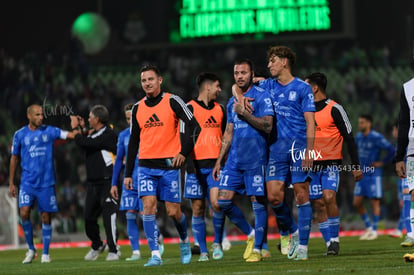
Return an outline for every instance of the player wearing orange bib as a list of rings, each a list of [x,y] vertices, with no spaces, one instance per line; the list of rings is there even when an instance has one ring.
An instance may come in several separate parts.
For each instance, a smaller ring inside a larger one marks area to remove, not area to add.
[[[354,179],[357,181],[362,178],[362,173],[359,167],[358,155],[356,145],[352,133],[352,128],[347,115],[342,106],[327,97],[325,92],[327,84],[327,80],[325,75],[321,73],[313,73],[306,77],[306,82],[311,85],[314,97],[316,110],[315,115],[315,124],[314,162],[311,175],[312,179],[309,189],[310,199],[314,201],[314,205],[316,210],[320,229],[327,246],[327,255],[337,255],[339,252],[339,227],[340,227],[338,206],[336,200],[336,194],[338,190],[339,182],[339,171],[343,170],[342,161],[342,149],[343,141],[347,142],[348,148],[352,163],[349,170],[352,171]]]

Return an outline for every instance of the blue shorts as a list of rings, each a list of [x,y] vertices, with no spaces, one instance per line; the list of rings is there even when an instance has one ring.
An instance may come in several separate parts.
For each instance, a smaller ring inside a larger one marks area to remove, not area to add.
[[[219,190],[228,190],[236,192],[242,195],[246,194],[248,196],[265,196],[264,174],[265,166],[260,166],[256,168],[244,170],[235,169],[230,167],[226,165],[221,174],[220,181]]]
[[[139,197],[150,196],[157,196],[157,200],[177,203],[181,203],[181,188],[180,173],[180,169],[168,170],[158,169],[154,168],[140,167],[138,169],[138,177]]]
[[[382,198],[383,194],[382,185],[382,177],[380,176],[370,176],[364,175],[361,181],[359,181],[355,183],[354,192],[354,196],[361,196],[366,197],[372,199],[378,198],[378,199]]]
[[[277,159],[270,157],[267,165],[266,174],[266,182],[276,180],[286,183],[290,180],[292,184],[298,183],[302,183],[306,181],[310,180],[310,172],[308,171],[302,170],[302,159],[292,159],[291,154],[284,153],[279,155]]]
[[[219,181],[214,180],[212,174],[213,168],[202,168],[197,171],[197,175],[193,173],[187,174],[186,172],[186,176],[184,192],[184,198],[191,199],[209,199],[209,190],[215,187],[219,187]]]
[[[123,186],[122,194],[120,202],[120,209],[121,211],[132,210],[141,211],[143,210],[143,206],[142,201],[139,197],[137,189],[133,189],[129,190],[124,188]]]
[[[39,212],[53,213],[58,211],[58,207],[56,199],[55,187],[53,186],[42,188],[33,188],[26,186],[21,185],[19,193],[19,208],[27,206],[33,206],[35,200],[37,200]]]
[[[332,190],[336,192],[338,191],[339,183],[339,171],[337,170],[324,169],[321,171],[315,172],[311,172],[310,175],[312,179],[309,186],[309,198],[312,200],[321,199],[323,196],[323,190]]]

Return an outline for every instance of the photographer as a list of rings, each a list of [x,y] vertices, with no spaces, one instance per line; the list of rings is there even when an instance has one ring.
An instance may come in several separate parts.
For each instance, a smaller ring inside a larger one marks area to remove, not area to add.
[[[83,258],[88,261],[94,261],[105,249],[106,245],[102,241],[99,232],[99,226],[97,222],[98,217],[102,213],[105,231],[109,248],[109,252],[106,258],[106,261],[119,260],[119,255],[116,243],[116,218],[118,206],[117,201],[112,198],[110,194],[113,165],[113,156],[116,152],[117,136],[114,132],[108,125],[109,117],[109,113],[106,107],[102,105],[96,105],[91,108],[88,119],[90,130],[86,129],[84,119],[78,116],[78,120],[72,120],[72,128],[80,131],[75,137],[76,144],[84,150],[86,158],[87,184],[87,190],[84,217],[86,234],[92,242],[91,249]]]

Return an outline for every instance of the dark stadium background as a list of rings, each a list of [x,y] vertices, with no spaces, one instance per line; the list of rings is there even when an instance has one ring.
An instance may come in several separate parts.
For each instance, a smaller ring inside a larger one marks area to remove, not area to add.
[[[8,186],[8,167],[12,134],[26,123],[25,109],[28,104],[36,102],[45,105],[51,113],[44,122],[61,126],[68,126],[62,107],[69,107],[79,114],[86,115],[90,106],[99,103],[107,105],[111,111],[111,121],[118,132],[126,126],[121,113],[123,104],[136,101],[142,95],[137,70],[143,64],[150,62],[160,67],[165,79],[164,88],[177,93],[187,100],[195,95],[195,76],[202,71],[214,71],[223,78],[223,92],[219,101],[224,104],[229,96],[229,89],[232,79],[232,63],[236,57],[250,57],[255,63],[257,72],[266,74],[266,49],[272,44],[285,44],[294,48],[298,55],[298,62],[295,71],[301,77],[314,70],[323,70],[329,77],[328,95],[341,103],[349,113],[355,135],[358,115],[365,111],[374,115],[374,127],[391,139],[391,127],[397,116],[400,85],[414,76],[413,67],[414,1],[408,0],[390,1],[380,0],[348,1],[353,4],[352,13],[334,15],[332,26],[344,23],[352,30],[344,35],[319,35],[319,33],[267,35],[265,40],[248,40],[237,37],[230,39],[201,39],[186,43],[170,44],[169,31],[177,21],[176,2],[171,0],[75,1],[16,1],[0,2],[0,120],[0,186]],[[56,166],[60,211],[55,220],[56,230],[62,233],[84,232],[80,217],[82,213],[85,177],[82,156],[72,142],[56,145]],[[75,18],[83,12],[99,12],[111,26],[111,35],[108,45],[100,53],[93,55],[84,54],[79,44],[71,35],[71,28]],[[384,194],[381,226],[392,227],[398,218],[397,187],[392,165],[388,165],[384,173]],[[348,174],[343,174],[338,196],[344,228],[358,228],[364,226],[351,206],[353,185]],[[145,26],[145,35],[137,42],[132,42],[124,34],[126,24],[132,15],[137,16]],[[332,0],[332,6],[338,5],[338,1]],[[345,23],[334,21],[343,19]],[[184,202],[186,209],[189,204]]]

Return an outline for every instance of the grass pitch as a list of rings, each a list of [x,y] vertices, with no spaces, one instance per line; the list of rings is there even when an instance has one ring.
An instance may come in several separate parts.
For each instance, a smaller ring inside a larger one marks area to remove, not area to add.
[[[272,254],[270,258],[265,259],[258,263],[247,263],[241,258],[245,247],[245,242],[233,242],[231,250],[226,252],[224,257],[221,261],[197,262],[199,255],[194,255],[190,265],[181,265],[178,244],[170,244],[165,246],[165,253],[163,257],[164,264],[159,267],[143,267],[150,254],[147,245],[141,245],[142,260],[133,262],[126,262],[125,258],[131,255],[131,250],[128,245],[121,248],[122,254],[120,262],[105,262],[106,252],[102,254],[98,260],[93,262],[87,262],[83,260],[84,255],[88,252],[89,248],[69,248],[51,249],[50,254],[53,261],[49,264],[40,264],[40,255],[30,264],[25,265],[21,263],[25,255],[25,250],[0,251],[0,274],[88,274],[92,275],[99,274],[222,274],[376,274],[414,274],[414,263],[405,263],[402,257],[407,252],[414,252],[414,249],[400,247],[401,239],[397,239],[386,236],[381,236],[375,241],[359,241],[357,237],[341,237],[340,256],[325,256],[326,248],[321,238],[314,238],[310,240],[309,251],[309,261],[295,261],[289,260],[276,249],[278,240],[269,240],[269,247]]]

